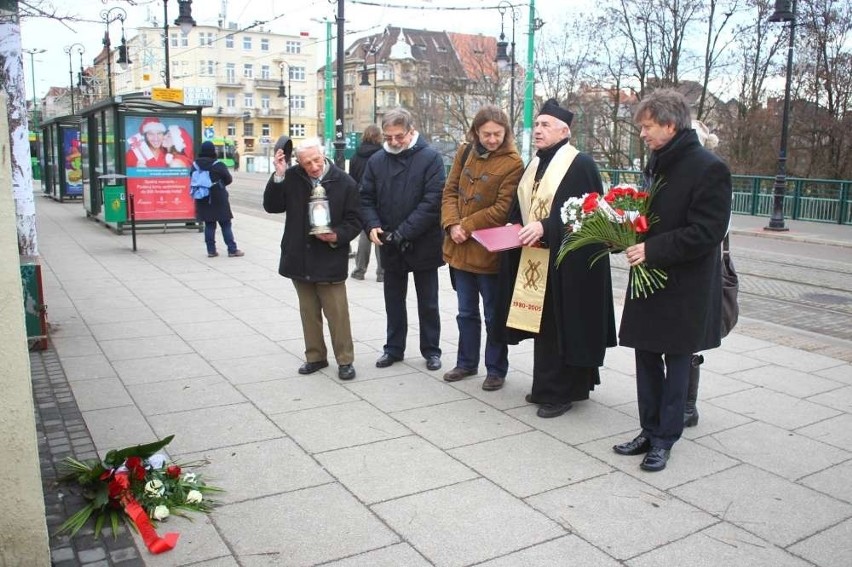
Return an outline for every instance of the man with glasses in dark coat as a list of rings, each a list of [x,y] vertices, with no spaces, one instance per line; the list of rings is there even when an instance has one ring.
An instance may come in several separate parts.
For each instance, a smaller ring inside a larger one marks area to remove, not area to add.
[[[396,108],[384,114],[382,125],[384,148],[370,157],[361,180],[362,221],[371,241],[379,246],[384,275],[383,285],[387,320],[387,341],[375,366],[381,368],[388,367],[404,358],[408,328],[406,301],[409,277],[412,272],[417,295],[421,353],[429,370],[441,369],[440,318],[438,303],[438,268],[443,264],[442,251],[443,234],[440,224],[440,207],[445,178],[443,161],[439,153],[430,147],[414,128],[410,113],[402,108]]]

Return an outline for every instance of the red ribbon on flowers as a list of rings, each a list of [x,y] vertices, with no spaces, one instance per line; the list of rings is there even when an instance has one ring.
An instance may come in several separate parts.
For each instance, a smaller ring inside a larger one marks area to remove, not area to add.
[[[152,554],[159,554],[173,549],[176,545],[179,535],[178,533],[168,533],[162,538],[160,538],[151,523],[146,512],[142,507],[132,496],[128,496],[125,500],[124,505],[125,512],[133,521],[137,527],[141,536],[147,547]]]
[[[167,533],[163,538],[159,537],[143,507],[138,503],[129,491],[129,481],[127,472],[120,472],[115,474],[114,480],[110,483],[109,490],[110,497],[114,497],[120,499],[126,513],[135,524],[145,544],[152,554],[159,554],[171,550],[175,547],[179,537],[179,533]]]
[[[633,224],[637,233],[646,233],[649,229],[649,225],[647,219],[644,215],[639,215]]]

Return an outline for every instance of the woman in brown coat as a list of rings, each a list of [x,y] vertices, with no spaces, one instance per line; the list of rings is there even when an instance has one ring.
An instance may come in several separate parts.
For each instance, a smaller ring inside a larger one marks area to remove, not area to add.
[[[459,148],[444,188],[442,202],[442,226],[445,232],[442,256],[449,265],[454,288],[457,292],[459,340],[456,367],[444,375],[444,381],[453,382],[478,373],[481,339],[480,295],[482,299],[486,331],[485,364],[488,376],[481,387],[485,390],[498,390],[503,386],[508,369],[508,348],[506,343],[497,339],[492,331],[498,290],[499,257],[470,237],[474,230],[504,225],[523,170],[523,163],[515,147],[511,127],[505,112],[493,105],[485,105],[475,116],[468,134],[468,143]]]

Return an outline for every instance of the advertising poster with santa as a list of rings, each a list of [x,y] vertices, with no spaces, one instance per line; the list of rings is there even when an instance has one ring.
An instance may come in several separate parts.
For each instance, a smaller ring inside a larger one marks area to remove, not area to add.
[[[81,149],[80,132],[78,128],[73,128],[61,127],[64,158],[63,172],[65,177],[66,183],[65,196],[81,196],[83,193],[83,185],[82,154]]]
[[[194,160],[193,119],[186,116],[141,116],[125,115],[124,120],[127,147],[125,158],[128,194],[133,195],[136,219],[140,221],[171,220],[183,220],[194,219],[195,207],[189,192],[190,171]]]

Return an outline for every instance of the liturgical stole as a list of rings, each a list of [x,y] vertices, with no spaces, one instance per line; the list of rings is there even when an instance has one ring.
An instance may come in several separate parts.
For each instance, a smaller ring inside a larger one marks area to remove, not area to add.
[[[525,246],[522,251],[506,326],[534,333],[539,332],[549,268],[550,252],[545,248]],[[555,154],[540,181],[534,181],[540,158],[535,157],[527,167],[519,184],[517,193],[524,227],[534,221],[544,221],[549,217],[552,203],[559,185],[579,152],[569,144],[565,144]]]

